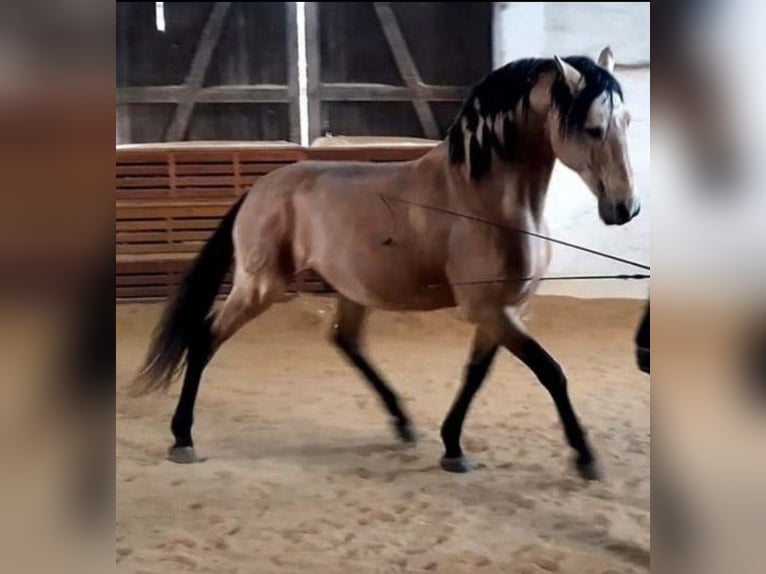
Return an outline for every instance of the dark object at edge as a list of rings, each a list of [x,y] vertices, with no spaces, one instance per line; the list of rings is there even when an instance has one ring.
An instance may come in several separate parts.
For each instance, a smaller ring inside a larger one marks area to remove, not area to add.
[[[636,356],[638,367],[642,372],[649,374],[650,370],[650,306],[647,302],[647,306],[635,337],[636,351]]]

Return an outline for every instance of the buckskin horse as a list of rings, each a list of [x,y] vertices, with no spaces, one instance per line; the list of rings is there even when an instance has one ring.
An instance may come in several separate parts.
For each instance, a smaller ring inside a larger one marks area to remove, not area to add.
[[[391,417],[396,433],[405,442],[416,440],[412,424],[397,395],[366,358],[360,339],[369,308],[419,312],[457,306],[476,328],[462,386],[440,430],[445,452],[440,465],[449,472],[471,471],[460,442],[463,423],[472,400],[484,380],[499,347],[506,348],[532,371],[553,398],[580,475],[588,479],[599,478],[597,461],[568,396],[567,380],[560,366],[527,331],[520,319],[520,309],[535,291],[549,263],[550,251],[543,214],[547,190],[556,159],[578,173],[597,199],[600,219],[607,225],[623,225],[637,215],[641,207],[636,196],[626,137],[630,119],[619,82],[613,77],[614,57],[606,47],[596,61],[586,57],[519,59],[492,72],[472,88],[445,140],[417,160],[395,163],[305,161],[280,168],[263,177],[234,204],[188,270],[176,295],[167,305],[152,338],[144,364],[135,381],[134,391],[139,393],[168,388],[185,366],[183,385],[171,425],[175,441],[167,456],[174,462],[197,462],[191,431],[195,401],[203,369],[223,343],[280,297],[295,273],[312,268],[338,293],[338,306],[330,339],[378,394]],[[214,300],[233,259],[233,286],[220,310],[213,311]]]

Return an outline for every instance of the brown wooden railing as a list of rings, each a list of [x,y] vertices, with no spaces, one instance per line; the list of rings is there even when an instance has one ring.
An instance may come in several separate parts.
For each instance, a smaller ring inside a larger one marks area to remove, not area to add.
[[[307,159],[375,161],[402,161],[420,157],[434,144],[427,142],[398,145],[394,142],[378,141],[355,146],[353,139],[342,145],[327,145],[305,148],[295,145],[278,143],[237,143],[225,142],[131,145],[118,147],[116,153],[116,294],[118,300],[165,298],[173,292],[187,266],[216,227],[220,219],[239,195],[245,192],[263,175],[288,164]],[[326,292],[331,290],[316,274],[309,273],[295,278],[290,291]],[[221,294],[227,293],[231,282],[228,276],[222,288]]]

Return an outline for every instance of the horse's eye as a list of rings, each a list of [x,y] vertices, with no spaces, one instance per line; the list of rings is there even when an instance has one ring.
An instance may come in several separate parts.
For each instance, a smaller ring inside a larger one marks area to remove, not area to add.
[[[586,132],[588,136],[596,140],[601,140],[603,137],[603,129],[599,127],[593,128],[585,128],[585,132]]]

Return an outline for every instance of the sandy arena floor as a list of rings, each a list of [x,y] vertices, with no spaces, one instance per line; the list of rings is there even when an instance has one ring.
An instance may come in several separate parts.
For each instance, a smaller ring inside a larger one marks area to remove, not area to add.
[[[421,436],[416,447],[399,446],[375,397],[323,337],[334,307],[332,299],[307,297],[276,306],[223,347],[204,375],[196,412],[195,435],[198,450],[210,460],[186,467],[165,461],[170,419],[180,385],[169,394],[128,400],[123,389],[139,364],[160,308],[156,305],[123,305],[117,307],[117,559],[119,572],[171,574],[184,571],[253,574],[286,573],[386,573],[621,574],[649,572],[649,380],[634,368],[632,337],[643,307],[640,301],[539,297],[529,308],[528,326],[568,373],[572,400],[607,474],[603,483],[584,484],[569,466],[570,454],[549,395],[527,370],[507,353],[501,353],[468,418],[464,433],[464,450],[483,467],[468,475],[447,474],[437,466],[441,451],[438,428],[457,390],[472,331],[452,311],[423,314],[374,313],[367,338],[371,358],[401,394]]]

